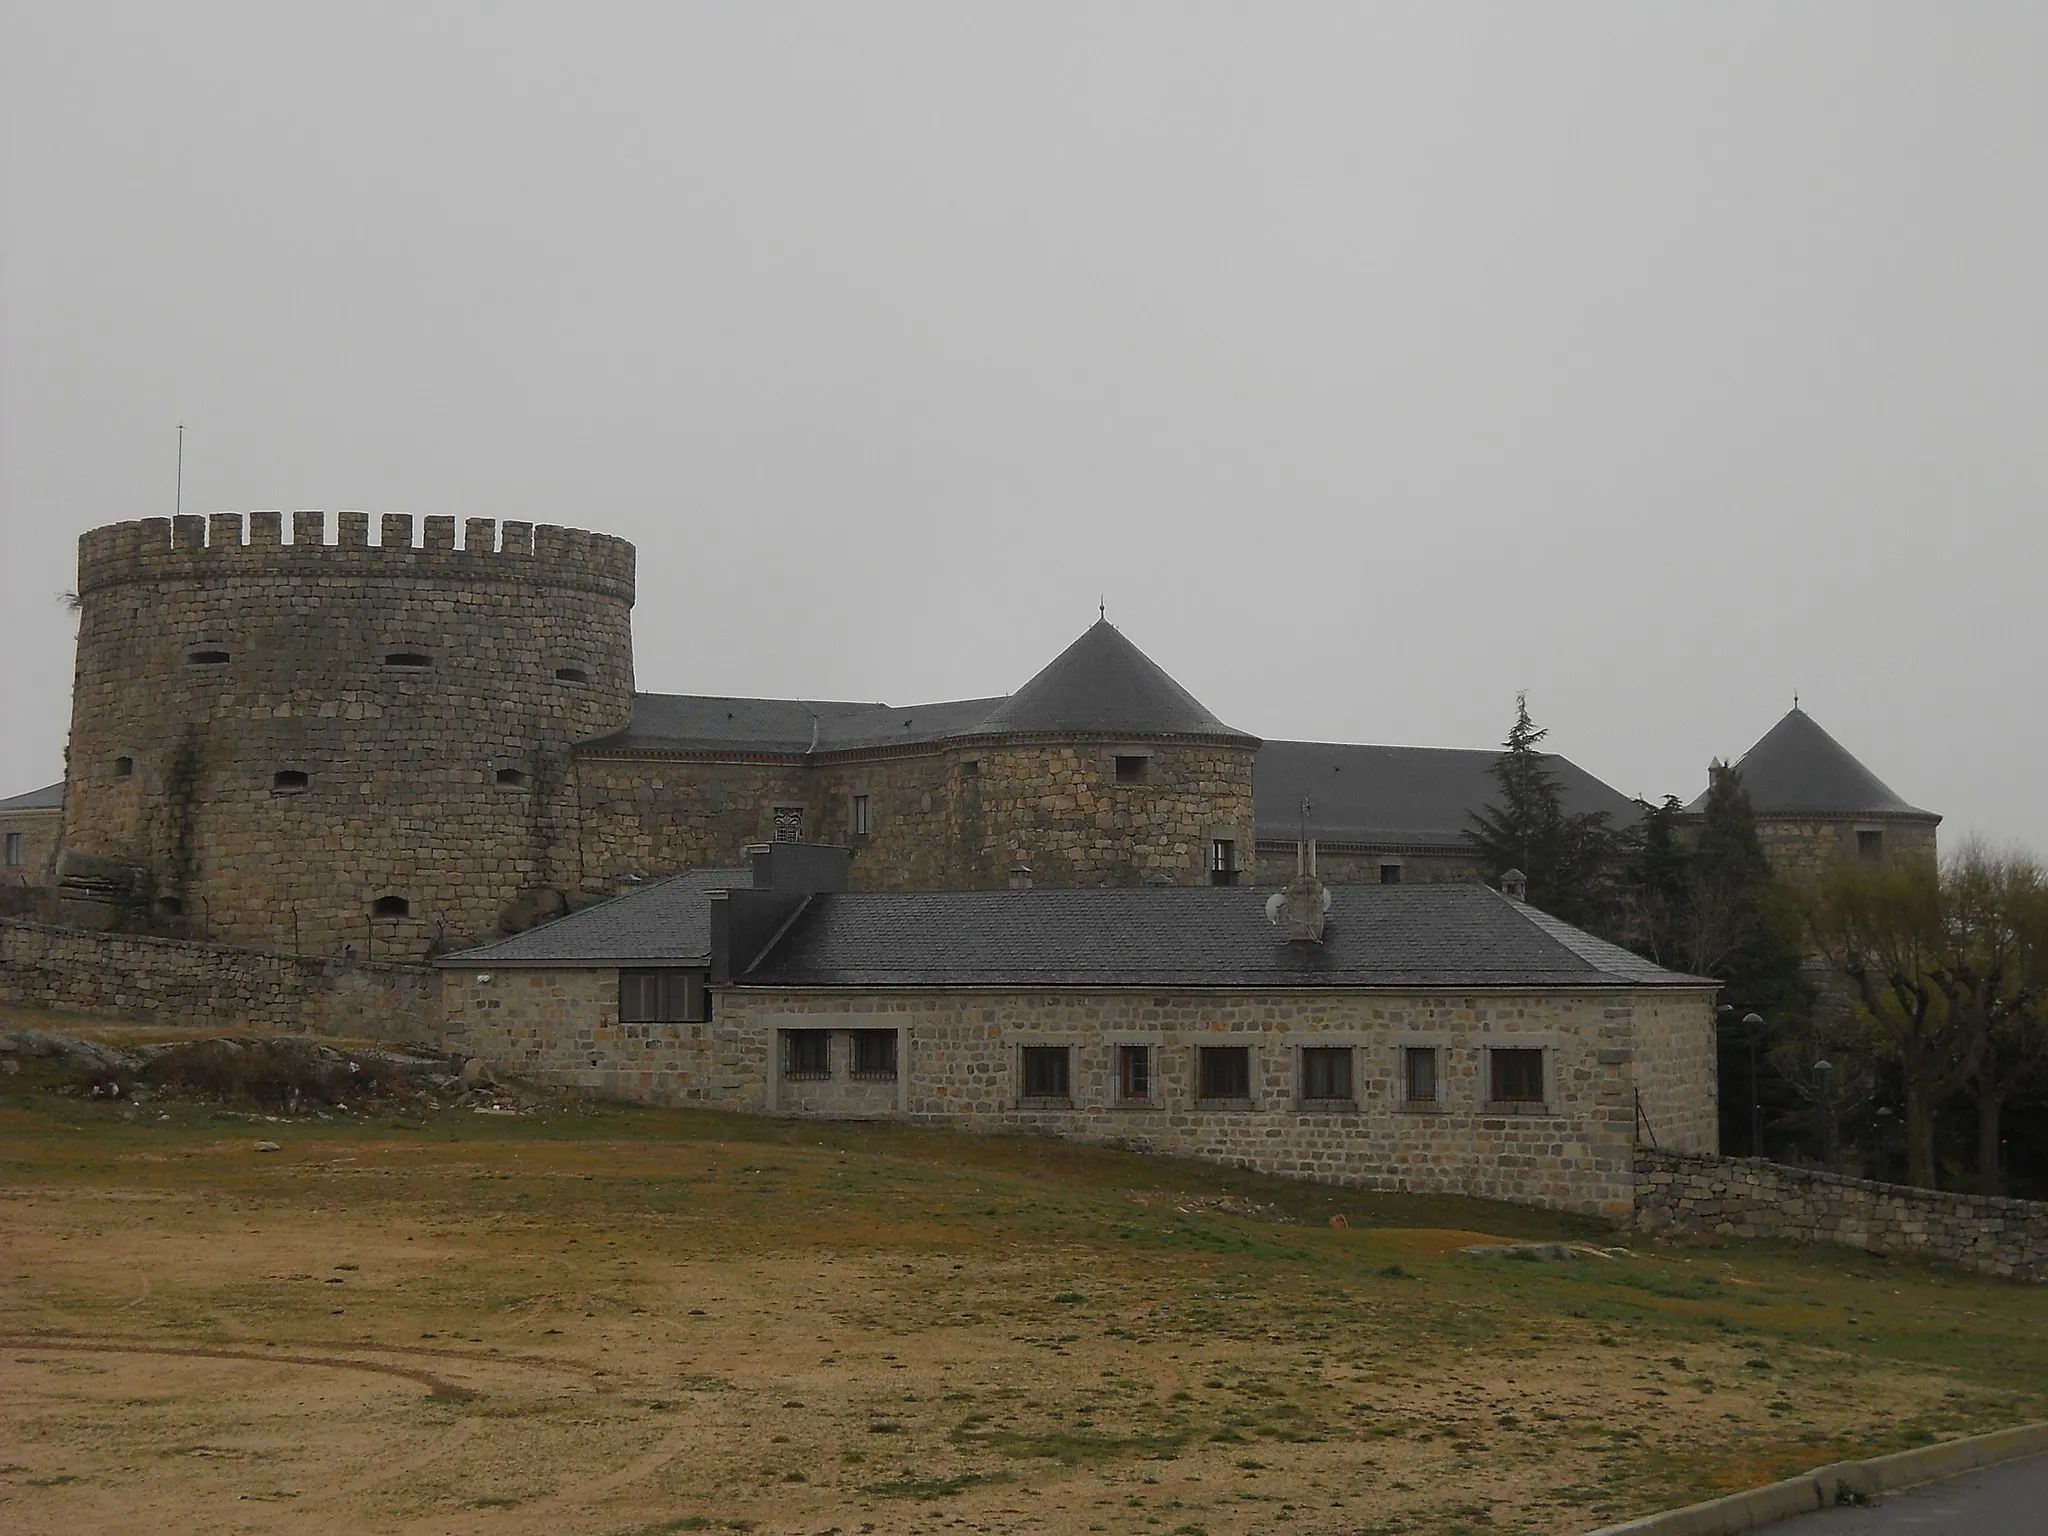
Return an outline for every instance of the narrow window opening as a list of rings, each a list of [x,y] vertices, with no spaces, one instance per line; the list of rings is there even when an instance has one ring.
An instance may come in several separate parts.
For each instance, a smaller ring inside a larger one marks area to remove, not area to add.
[[[586,669],[574,667],[563,667],[555,669],[555,680],[576,683],[586,683],[589,679]]]
[[[118,778],[132,777],[134,770],[134,759],[129,756],[120,756],[114,759],[113,768],[114,776]]]
[[[495,783],[502,787],[525,789],[532,785],[532,776],[523,770],[513,767],[504,767],[497,770],[495,776]]]
[[[1397,885],[1402,883],[1403,866],[1398,863],[1383,863],[1379,867],[1379,882],[1384,885]]]
[[[1438,1095],[1436,1050],[1430,1047],[1409,1047],[1404,1050],[1404,1099],[1411,1104],[1435,1104]]]
[[[5,864],[10,867],[21,867],[25,862],[24,848],[25,834],[18,832],[7,832],[5,844]]]
[[[1051,1046],[1030,1046],[1022,1048],[1022,1097],[1029,1099],[1064,1099],[1070,1097],[1070,1048]]]
[[[898,1075],[897,1058],[897,1032],[892,1029],[854,1031],[852,1035],[852,1062],[850,1074],[855,1079],[875,1081],[894,1081]]]
[[[303,770],[289,769],[280,769],[273,774],[273,793],[283,794],[303,791],[309,787],[309,774]]]
[[[1496,1049],[1490,1051],[1492,1099],[1497,1103],[1543,1103],[1544,1099],[1543,1051],[1539,1048]]]
[[[979,778],[981,765],[979,760],[970,759],[961,761],[960,771],[962,778]]]
[[[231,657],[229,651],[216,649],[198,649],[188,652],[186,659],[188,664],[203,666],[224,665],[230,663]]]
[[[1199,1063],[1199,1086],[1201,1097],[1210,1100],[1244,1100],[1250,1098],[1249,1047],[1203,1047],[1198,1049]]]
[[[401,895],[386,895],[376,899],[372,906],[372,916],[380,918],[407,918],[411,915],[409,899]]]
[[[784,1078],[790,1080],[823,1080],[831,1077],[830,1032],[825,1030],[789,1030],[783,1032],[784,1048]]]
[[[864,794],[851,796],[851,830],[854,835],[869,835],[871,831],[871,818],[870,797]]]
[[[404,651],[389,653],[384,657],[384,663],[387,667],[414,669],[429,668],[432,664],[430,656],[419,652]]]
[[[1146,1101],[1150,1099],[1152,1090],[1151,1047],[1143,1045],[1126,1045],[1118,1047],[1118,1097],[1128,1101]]]
[[[772,809],[773,840],[779,842],[801,842],[803,835],[803,808],[794,806],[777,806]]]
[[[1212,843],[1210,866],[1210,881],[1212,885],[1223,886],[1237,885],[1239,873],[1235,841],[1230,839],[1214,839]]]
[[[1347,1048],[1319,1048],[1304,1048],[1301,1053],[1302,1098],[1314,1100],[1348,1100],[1352,1098],[1352,1051]]]
[[[1150,758],[1143,755],[1119,755],[1114,758],[1114,776],[1117,783],[1137,783],[1146,780]]]
[[[1859,829],[1856,834],[1858,855],[1862,858],[1874,860],[1881,859],[1883,852],[1883,832],[1878,829]]]

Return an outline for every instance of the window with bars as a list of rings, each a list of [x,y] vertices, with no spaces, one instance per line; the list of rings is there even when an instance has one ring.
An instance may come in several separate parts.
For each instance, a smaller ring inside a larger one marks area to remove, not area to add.
[[[1437,1051],[1432,1047],[1406,1047],[1403,1052],[1403,1101],[1412,1105],[1433,1105],[1438,1099]]]
[[[1301,1098],[1311,1100],[1349,1100],[1353,1097],[1352,1076],[1352,1051],[1347,1048],[1314,1047],[1302,1049],[1300,1053],[1301,1081]]]
[[[620,971],[619,1018],[622,1023],[701,1022],[708,1018],[709,996],[702,971],[663,968]]]
[[[855,1079],[876,1081],[883,1080],[894,1081],[898,1074],[898,1033],[892,1029],[853,1031],[850,1076]]]
[[[775,806],[772,814],[773,840],[780,842],[802,842],[804,810],[797,806]]]
[[[1118,1098],[1128,1101],[1149,1101],[1152,1095],[1153,1080],[1151,1047],[1144,1045],[1122,1045],[1117,1048]]]
[[[1544,1102],[1544,1051],[1539,1048],[1495,1048],[1489,1052],[1491,1099],[1498,1104],[1539,1104]]]
[[[783,1076],[785,1080],[822,1080],[831,1078],[831,1031],[799,1029],[783,1031]]]
[[[1062,1046],[1028,1046],[1021,1049],[1022,1097],[1029,1099],[1064,1099],[1070,1097],[1070,1048]]]
[[[1200,1095],[1204,1100],[1245,1100],[1250,1098],[1250,1068],[1248,1047],[1198,1047],[1198,1084]]]
[[[1213,839],[1211,846],[1210,873],[1211,885],[1232,886],[1237,885],[1239,873],[1235,840],[1229,839]]]

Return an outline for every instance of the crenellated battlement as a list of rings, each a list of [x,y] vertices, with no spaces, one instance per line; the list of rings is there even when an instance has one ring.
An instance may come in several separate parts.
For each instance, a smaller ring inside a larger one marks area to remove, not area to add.
[[[144,519],[90,529],[79,538],[78,592],[82,596],[104,587],[137,581],[204,580],[227,576],[347,571],[370,577],[399,577],[467,583],[504,581],[592,590],[632,603],[635,591],[635,546],[614,536],[562,526],[480,518],[462,519],[459,545],[456,517],[431,515],[416,520],[411,514],[383,514],[371,544],[371,513],[343,511],[333,516],[333,542],[328,542],[329,518],[324,511],[291,512],[289,542],[285,541],[285,515],[274,510]]]

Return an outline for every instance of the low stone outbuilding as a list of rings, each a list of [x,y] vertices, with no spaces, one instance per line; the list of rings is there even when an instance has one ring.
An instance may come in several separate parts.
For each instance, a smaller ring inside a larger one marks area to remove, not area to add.
[[[447,1045],[511,1073],[657,1101],[796,1116],[873,1118],[1094,1141],[1353,1185],[1505,1198],[1622,1218],[1633,1208],[1633,1152],[1638,1139],[1678,1151],[1712,1153],[1716,1126],[1713,983],[1669,972],[1478,884],[1329,887],[1319,938],[1288,938],[1269,915],[1270,892],[1226,887],[849,893],[834,851],[776,844],[747,878],[694,874],[443,962]]]

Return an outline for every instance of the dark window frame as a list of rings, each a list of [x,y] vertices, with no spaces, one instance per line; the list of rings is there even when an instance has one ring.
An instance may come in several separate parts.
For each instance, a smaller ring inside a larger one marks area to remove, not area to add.
[[[1442,1102],[1441,1070],[1436,1046],[1410,1046],[1402,1047],[1402,1100],[1404,1104],[1420,1108],[1438,1108]],[[1417,1079],[1426,1077],[1427,1092],[1418,1091],[1423,1085]],[[1425,1069],[1418,1073],[1418,1067]]]
[[[782,1076],[785,1081],[829,1081],[832,1077],[831,1031],[827,1029],[786,1029],[781,1031]]]
[[[1210,884],[1218,886],[1237,886],[1240,870],[1237,859],[1235,839],[1211,838],[1210,875]]]
[[[1489,1103],[1500,1106],[1539,1106],[1547,1104],[1547,1064],[1543,1047],[1494,1047],[1489,1049],[1488,1074]]]
[[[1019,1048],[1019,1099],[1026,1102],[1070,1102],[1072,1095],[1072,1047],[1063,1045],[1026,1045]]]
[[[1125,1103],[1152,1103],[1155,1097],[1156,1075],[1153,1066],[1153,1048],[1150,1044],[1121,1043],[1116,1046],[1116,1088],[1119,1101]]]
[[[866,794],[855,794],[850,797],[849,824],[851,834],[857,836],[871,835],[872,830],[872,810],[871,797]]]
[[[709,1017],[709,995],[703,971],[671,967],[667,968],[622,968],[619,973],[619,1019],[621,1023],[704,1023]]]
[[[26,834],[20,831],[7,831],[5,835],[5,863],[7,867],[20,868],[25,866]]]
[[[1397,885],[1403,883],[1403,865],[1398,862],[1381,862],[1379,866],[1379,883],[1383,885]]]
[[[1881,860],[1883,856],[1883,830],[1875,828],[1857,828],[1856,833],[1857,851],[1858,857],[1870,860]]]
[[[1113,754],[1112,770],[1114,782],[1121,784],[1138,784],[1146,782],[1149,776],[1151,758],[1149,754]]]
[[[899,1074],[899,1037],[896,1029],[862,1029],[850,1031],[849,1078],[862,1081],[897,1081]]]
[[[1307,1102],[1355,1102],[1355,1079],[1354,1050],[1347,1046],[1304,1046],[1299,1049],[1300,1097]]]
[[[1252,1097],[1251,1048],[1243,1045],[1197,1046],[1197,1092],[1199,1100],[1206,1103],[1240,1104],[1249,1102]]]

